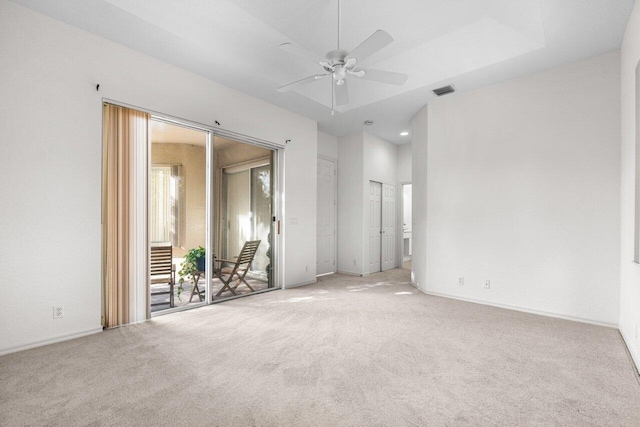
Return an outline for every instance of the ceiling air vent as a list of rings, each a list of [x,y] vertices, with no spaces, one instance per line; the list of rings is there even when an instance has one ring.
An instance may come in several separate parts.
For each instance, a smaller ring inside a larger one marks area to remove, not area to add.
[[[449,86],[446,86],[436,89],[433,90],[434,94],[440,97],[441,96],[449,94],[455,92],[455,90],[451,85],[447,85]]]

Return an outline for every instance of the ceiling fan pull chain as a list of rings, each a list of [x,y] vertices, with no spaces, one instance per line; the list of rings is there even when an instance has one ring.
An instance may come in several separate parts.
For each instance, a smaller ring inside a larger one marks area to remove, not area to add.
[[[331,116],[334,116],[335,113],[334,108],[335,103],[334,100],[335,86],[333,82],[333,79],[330,79],[331,87],[332,98],[331,101]]]

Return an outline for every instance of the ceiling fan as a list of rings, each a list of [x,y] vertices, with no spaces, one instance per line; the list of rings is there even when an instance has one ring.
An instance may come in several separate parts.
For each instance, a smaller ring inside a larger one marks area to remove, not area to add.
[[[337,49],[331,51],[322,57],[294,43],[289,42],[279,45],[282,50],[317,63],[323,67],[324,73],[313,75],[277,88],[281,92],[289,91],[332,75],[332,115],[333,111],[334,95],[336,105],[345,105],[349,103],[349,97],[347,85],[347,77],[352,76],[378,82],[396,85],[403,85],[408,79],[407,74],[371,69],[356,68],[356,64],[363,61],[391,43],[394,39],[386,32],[382,30],[377,30],[352,51],[348,52],[340,48],[341,4],[338,0],[338,37]]]

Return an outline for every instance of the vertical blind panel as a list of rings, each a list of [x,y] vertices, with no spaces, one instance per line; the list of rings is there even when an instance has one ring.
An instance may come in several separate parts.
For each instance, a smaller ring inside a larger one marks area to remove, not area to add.
[[[130,263],[131,256],[135,251],[135,237],[132,232],[132,221],[135,221],[135,203],[131,203],[131,196],[134,192],[136,183],[132,178],[134,151],[139,144],[147,144],[149,115],[138,111],[105,103],[103,107],[103,249],[103,326],[112,327],[129,323],[130,316],[130,297],[131,287],[135,285],[131,280],[132,267]]]

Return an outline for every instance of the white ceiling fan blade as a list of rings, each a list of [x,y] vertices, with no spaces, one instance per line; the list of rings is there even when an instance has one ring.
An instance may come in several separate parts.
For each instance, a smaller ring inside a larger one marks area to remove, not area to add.
[[[350,58],[345,58],[345,67],[350,68],[355,65],[357,61],[356,58],[352,57],[348,57]]]
[[[279,48],[289,53],[308,60],[317,63],[321,63],[326,62],[326,58],[325,58],[310,51],[297,44],[289,42],[279,44]]]
[[[365,75],[365,71],[361,69],[357,69],[351,70],[347,69],[347,73],[351,75],[353,75],[357,77],[362,77]]]
[[[364,74],[361,78],[373,81],[395,85],[403,85],[407,81],[408,77],[406,74],[399,73],[379,70],[371,69],[367,69]]]
[[[352,58],[355,58],[360,63],[395,40],[388,33],[382,30],[377,30],[357,47],[348,55],[346,56],[345,60],[348,61]]]
[[[320,79],[330,74],[322,74],[320,75],[316,75],[310,76],[305,78],[291,83],[280,87],[277,90],[280,92],[285,92],[298,87],[308,84],[312,82]]]
[[[349,98],[347,82],[346,80],[343,80],[343,84],[340,85],[334,84],[335,89],[336,105],[341,106],[341,105],[345,105],[349,103]]]

